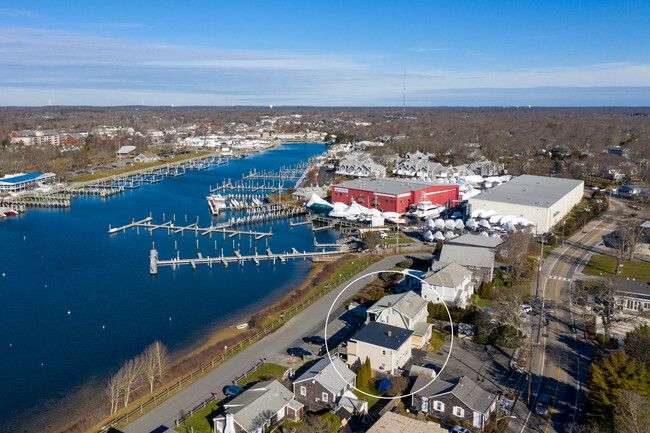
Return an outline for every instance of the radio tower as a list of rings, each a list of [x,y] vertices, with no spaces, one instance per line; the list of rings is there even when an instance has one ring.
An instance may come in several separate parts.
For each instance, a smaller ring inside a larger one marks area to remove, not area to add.
[[[405,111],[405,103],[406,81],[406,69],[404,69],[404,73],[403,90],[403,120],[407,119],[406,118]]]

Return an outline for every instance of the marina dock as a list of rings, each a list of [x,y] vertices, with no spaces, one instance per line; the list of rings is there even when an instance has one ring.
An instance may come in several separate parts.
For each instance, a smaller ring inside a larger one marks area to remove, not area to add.
[[[291,259],[303,259],[334,258],[346,252],[338,250],[334,251],[308,252],[299,252],[293,247],[291,252],[279,253],[273,253],[268,247],[265,254],[259,254],[243,256],[237,250],[233,256],[202,257],[200,253],[197,258],[187,259],[181,259],[159,260],[157,250],[153,249],[150,252],[150,275],[157,275],[159,266],[171,266],[174,270],[177,266],[190,265],[194,271],[198,265],[205,264],[211,269],[213,264],[219,264],[227,268],[229,263],[239,263],[243,264],[249,261],[259,266],[261,260],[273,261],[274,266],[276,261],[283,263]]]
[[[133,220],[131,223],[121,226],[113,228],[109,226],[108,234],[111,235],[131,229],[138,229],[142,228],[152,233],[156,230],[167,230],[169,234],[182,234],[187,231],[195,233],[196,237],[200,234],[203,236],[215,234],[221,234],[225,237],[227,235],[232,238],[238,236],[253,236],[257,240],[272,236],[272,231],[266,232],[260,232],[240,230],[234,229],[232,224],[228,223],[216,226],[205,227],[203,228],[198,226],[198,221],[189,225],[181,226],[175,225],[173,221],[169,221],[158,224],[152,223],[153,219],[151,216],[139,221]]]

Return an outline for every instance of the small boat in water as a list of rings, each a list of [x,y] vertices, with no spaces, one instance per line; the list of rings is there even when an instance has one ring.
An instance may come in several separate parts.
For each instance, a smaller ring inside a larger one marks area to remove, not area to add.
[[[0,207],[0,216],[13,216],[18,215],[18,211],[8,207]]]
[[[248,323],[241,323],[243,324],[236,325],[236,329],[244,329],[248,327]]]
[[[210,211],[213,216],[219,215],[220,212],[226,208],[226,198],[220,194],[212,194],[214,195],[207,196],[206,199],[209,205]]]

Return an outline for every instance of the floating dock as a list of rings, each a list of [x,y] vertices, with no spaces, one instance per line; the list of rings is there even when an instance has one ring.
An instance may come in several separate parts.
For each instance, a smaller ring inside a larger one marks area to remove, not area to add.
[[[261,260],[273,261],[274,266],[276,261],[283,263],[291,259],[311,259],[335,257],[346,253],[340,250],[332,251],[310,252],[299,252],[293,247],[291,252],[279,253],[273,253],[268,247],[266,254],[259,254],[243,256],[237,251],[234,256],[202,257],[200,253],[197,258],[187,259],[183,259],[159,260],[157,250],[153,249],[150,252],[150,275],[156,275],[160,266],[171,266],[175,269],[177,266],[190,265],[195,271],[198,264],[206,264],[211,269],[213,264],[220,264],[225,267],[234,262],[243,264],[248,261],[252,262],[259,266]]]
[[[262,232],[248,231],[233,229],[231,224],[227,223],[222,225],[206,227],[203,228],[198,226],[198,221],[189,225],[181,226],[175,225],[173,221],[169,221],[158,224],[152,223],[153,219],[151,216],[138,221],[133,220],[131,223],[121,226],[113,228],[110,225],[108,232],[111,235],[131,229],[136,229],[143,228],[151,233],[156,230],[167,230],[169,234],[182,234],[187,231],[194,232],[197,237],[200,233],[203,236],[217,234],[228,235],[229,237],[242,236],[251,236],[258,240],[267,237],[272,237],[272,231],[266,232]]]

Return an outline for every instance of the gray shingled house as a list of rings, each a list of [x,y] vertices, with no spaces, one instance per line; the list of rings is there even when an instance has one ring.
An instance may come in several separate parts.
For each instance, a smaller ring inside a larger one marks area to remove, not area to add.
[[[296,421],[302,417],[304,410],[303,404],[293,399],[293,393],[276,380],[257,383],[237,397],[224,405],[226,412],[221,416],[214,418],[214,433],[263,433],[265,428],[273,424],[280,423],[285,419]]]
[[[305,405],[310,411],[318,411],[327,408],[334,407],[339,400],[349,390],[356,384],[356,374],[349,369],[347,365],[337,358],[323,358],[315,364],[293,382],[293,387],[294,399]]]
[[[412,404],[416,409],[436,418],[440,418],[451,423],[467,421],[473,426],[483,430],[488,422],[490,414],[496,407],[497,397],[493,394],[487,392],[466,376],[459,377],[450,381],[446,381],[419,375],[414,384],[412,390]]]

